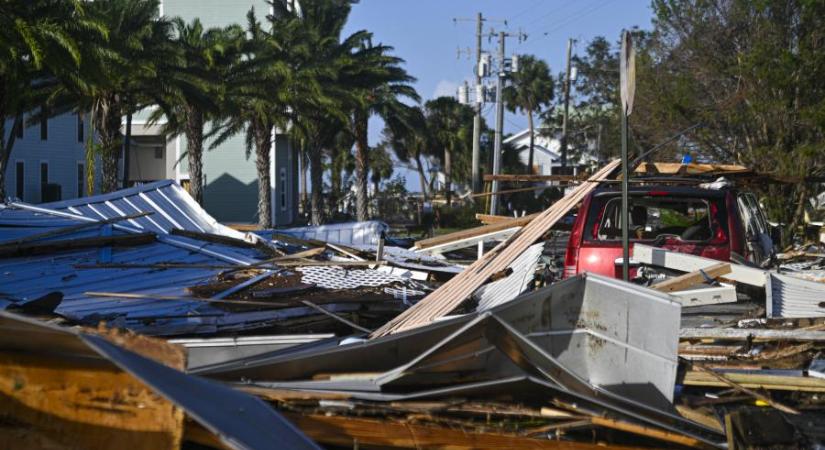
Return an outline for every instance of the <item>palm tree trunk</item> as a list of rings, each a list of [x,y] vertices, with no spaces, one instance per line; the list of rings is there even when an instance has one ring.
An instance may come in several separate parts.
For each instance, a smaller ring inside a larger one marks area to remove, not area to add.
[[[343,182],[342,177],[342,172],[344,164],[344,156],[341,149],[333,149],[331,157],[330,180],[331,191],[329,197],[329,209],[332,214],[336,213],[338,210],[340,200],[342,196],[342,186]]]
[[[272,228],[271,213],[271,186],[270,173],[271,135],[272,125],[264,121],[255,121],[252,125],[252,129],[255,142],[256,160],[256,167],[258,183],[258,226],[264,229]]]
[[[533,173],[534,154],[534,129],[533,116],[532,109],[528,109],[528,118],[529,140],[529,153],[527,171],[528,175]]]
[[[185,133],[187,141],[187,153],[189,176],[189,192],[198,204],[203,205],[203,165],[202,161],[203,151],[203,133],[204,129],[203,114],[198,108],[189,108],[186,125]],[[269,173],[267,170],[267,177]]]
[[[102,127],[99,131],[101,143],[101,171],[102,175],[101,184],[101,191],[104,193],[112,192],[118,189],[118,160],[122,151],[122,141],[120,137],[121,115],[118,103],[114,96],[110,96],[100,102],[99,116],[101,120],[98,124]]]
[[[452,169],[451,164],[451,152],[448,148],[445,152],[445,192],[446,202],[447,206],[451,206],[451,200],[452,196],[451,187],[451,173]]]
[[[423,196],[425,201],[427,200],[429,192],[429,187],[428,182],[426,178],[424,170],[423,165],[420,159],[420,155],[416,154],[415,159],[416,164]]]
[[[323,217],[322,195],[323,187],[323,177],[322,154],[321,148],[314,144],[309,153],[310,163],[311,196],[310,200],[311,206],[311,224],[316,226],[322,224],[324,220]]]
[[[356,213],[358,221],[365,221],[369,219],[367,189],[369,164],[368,163],[368,116],[361,111],[355,113],[354,123],[356,140],[356,154],[355,158],[356,168]]]

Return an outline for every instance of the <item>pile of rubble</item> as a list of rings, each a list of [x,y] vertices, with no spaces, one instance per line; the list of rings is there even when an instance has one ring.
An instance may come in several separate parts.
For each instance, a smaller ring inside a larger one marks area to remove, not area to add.
[[[42,205],[10,203],[0,207],[0,396],[0,448],[108,448],[119,442],[133,448],[316,448],[320,447],[495,448],[695,447],[741,448],[824,445],[822,395],[825,390],[825,284],[792,273],[717,261],[637,244],[632,257],[643,267],[635,284],[587,273],[549,284],[539,275],[550,233],[581,200],[619,167],[613,161],[542,213],[518,219],[487,217],[489,225],[417,243],[409,250],[388,245],[386,225],[376,222],[244,234],[215,222],[174,182],[159,182],[100,196]],[[479,259],[466,267],[452,263],[440,254],[479,244]],[[484,242],[501,241],[484,253]],[[644,275],[664,272],[681,275],[665,277]]]

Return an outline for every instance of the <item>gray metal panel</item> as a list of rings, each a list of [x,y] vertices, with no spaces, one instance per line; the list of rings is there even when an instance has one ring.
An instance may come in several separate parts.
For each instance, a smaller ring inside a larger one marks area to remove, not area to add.
[[[825,298],[825,283],[801,279],[796,277],[770,273],[768,287],[771,295],[767,297],[769,302],[767,309],[769,317],[801,318],[806,317],[820,317],[825,316],[825,309],[821,305]]]

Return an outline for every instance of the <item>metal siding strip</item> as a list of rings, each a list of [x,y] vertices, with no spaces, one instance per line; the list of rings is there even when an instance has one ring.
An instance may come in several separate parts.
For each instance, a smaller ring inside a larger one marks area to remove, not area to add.
[[[175,226],[176,228],[183,229],[183,227],[169,215],[166,211],[161,208],[149,197],[143,192],[141,192],[137,195],[145,201],[167,220]]]
[[[122,217],[127,216],[124,212],[113,203],[107,200],[105,203],[108,207],[114,211]],[[136,220],[132,219],[128,219],[129,222],[140,229],[143,229],[143,226],[139,224]]]
[[[161,190],[156,188],[156,192],[157,192],[175,209],[185,218],[197,228],[201,232],[208,232],[203,228],[185,212]]]

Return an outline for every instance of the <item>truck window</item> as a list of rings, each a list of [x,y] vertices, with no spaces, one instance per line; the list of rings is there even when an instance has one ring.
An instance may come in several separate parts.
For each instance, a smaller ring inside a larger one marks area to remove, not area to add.
[[[684,241],[707,241],[715,236],[715,222],[712,217],[713,209],[708,201],[703,199],[670,197],[660,197],[633,197],[629,198],[630,226],[630,240],[635,241],[651,241],[663,236],[677,236]],[[591,214],[597,213],[598,220],[593,223],[587,237],[591,240],[609,241],[621,239],[621,198],[614,197],[602,204],[601,211],[591,210]]]

